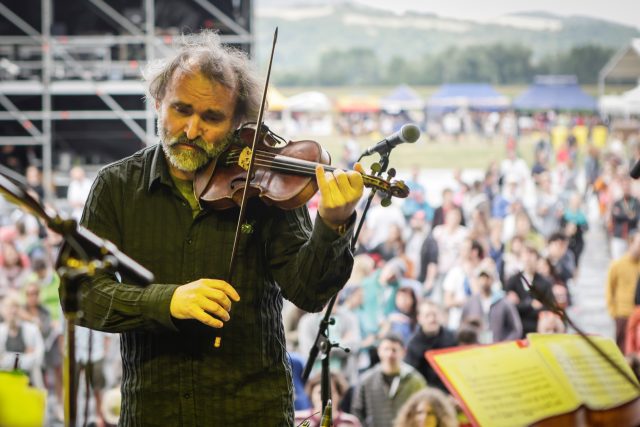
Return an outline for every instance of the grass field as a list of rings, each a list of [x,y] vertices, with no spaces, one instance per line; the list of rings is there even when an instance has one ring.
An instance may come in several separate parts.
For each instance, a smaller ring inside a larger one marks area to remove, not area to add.
[[[485,169],[492,160],[502,160],[505,155],[505,144],[503,138],[497,138],[491,142],[476,137],[466,136],[457,141],[446,139],[435,141],[428,141],[422,137],[415,144],[402,144],[393,150],[389,164],[399,170],[411,168],[414,164],[421,168],[444,169]],[[340,158],[345,138],[338,136],[316,137],[316,139],[332,156],[335,164]],[[519,153],[530,165],[532,161],[533,146],[536,138],[530,137],[525,137],[520,140]],[[382,138],[381,135],[357,138],[361,151],[370,146]],[[365,166],[369,166],[371,162],[378,160],[378,155],[372,155],[363,162]]]
[[[379,97],[385,96],[391,93],[396,86],[340,86],[334,87],[322,86],[300,87],[278,87],[278,89],[284,96],[290,96],[307,91],[318,91],[324,93],[332,99],[335,99],[341,96],[352,95],[367,95]],[[527,89],[528,85],[508,85],[506,86],[495,86],[495,89],[500,93],[510,98],[516,97],[522,93]],[[437,91],[439,86],[434,85],[430,86],[410,86],[422,97],[427,98]],[[597,85],[581,85],[582,89],[591,96],[598,96],[598,89]],[[627,88],[632,90],[632,87]]]
[[[444,138],[433,141],[428,140],[423,136],[414,144],[404,144],[395,149],[391,157],[391,166],[401,169],[406,169],[418,164],[421,168],[453,169],[457,168],[468,169],[483,169],[493,160],[502,160],[505,155],[505,139],[497,137],[491,141],[475,136],[463,136],[458,141],[448,138]],[[308,91],[318,91],[324,93],[334,102],[341,97],[359,95],[377,97],[383,97],[391,93],[395,86],[346,86],[342,87],[278,87],[279,91],[286,97]],[[335,164],[340,157],[346,137],[337,135],[318,137],[312,137],[308,139],[315,139],[320,143],[331,153]],[[519,154],[531,165],[533,161],[533,146],[538,139],[538,135],[530,135],[519,138]],[[502,94],[512,99],[527,90],[528,85],[511,85],[509,86],[496,86],[496,90]],[[362,150],[382,139],[383,135],[375,134],[358,138],[357,142]],[[411,86],[426,101],[440,86]],[[582,85],[583,90],[593,96],[597,96],[598,89],[596,85]],[[377,160],[377,156],[372,156],[365,162],[367,166],[372,160]],[[306,139],[303,134],[294,139]]]

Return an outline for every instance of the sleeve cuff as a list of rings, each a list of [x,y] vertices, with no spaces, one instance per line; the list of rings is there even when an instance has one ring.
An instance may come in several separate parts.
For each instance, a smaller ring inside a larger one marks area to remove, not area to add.
[[[319,214],[316,215],[315,221],[311,237],[313,241],[316,240],[323,242],[338,244],[339,245],[344,242],[350,242],[355,225],[357,214],[354,212],[347,222],[345,231],[342,235],[330,227],[326,224]]]
[[[144,317],[165,327],[174,331],[179,331],[173,322],[170,312],[170,304],[173,294],[179,285],[155,284],[151,284],[146,287],[143,296],[143,305],[142,312]]]

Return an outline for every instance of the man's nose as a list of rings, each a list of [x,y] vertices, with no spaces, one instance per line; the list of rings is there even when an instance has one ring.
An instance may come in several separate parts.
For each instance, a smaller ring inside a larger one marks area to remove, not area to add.
[[[188,139],[192,140],[199,136],[200,136],[200,124],[199,126],[200,121],[198,116],[194,114],[189,119],[185,127],[185,133]]]

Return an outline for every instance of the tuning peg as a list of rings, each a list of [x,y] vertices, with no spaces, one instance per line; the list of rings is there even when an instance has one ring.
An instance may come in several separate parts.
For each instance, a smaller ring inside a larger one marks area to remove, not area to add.
[[[390,195],[386,195],[381,201],[381,206],[386,207],[388,207],[391,203],[391,197]]]
[[[371,169],[373,173],[377,173],[381,171],[381,165],[378,163],[376,162],[371,165]]]
[[[396,176],[396,172],[395,168],[390,168],[387,173],[388,177],[388,179],[394,178]]]

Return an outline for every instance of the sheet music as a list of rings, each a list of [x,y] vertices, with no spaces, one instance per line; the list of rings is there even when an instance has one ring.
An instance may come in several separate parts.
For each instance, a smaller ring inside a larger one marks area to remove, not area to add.
[[[640,395],[630,384],[580,337],[576,335],[551,335],[531,334],[527,337],[531,346],[539,351],[547,362],[563,372],[581,400],[591,409],[606,409],[620,405],[634,399]],[[625,369],[633,378],[634,376],[615,343],[610,339],[599,337],[592,337],[598,346],[619,365]]]
[[[500,427],[522,426],[554,415],[574,411],[580,404],[577,395],[556,378],[553,372],[534,349],[526,347],[520,347],[514,341],[508,343],[486,346],[440,354],[434,357],[451,383],[458,391],[479,424]]]

